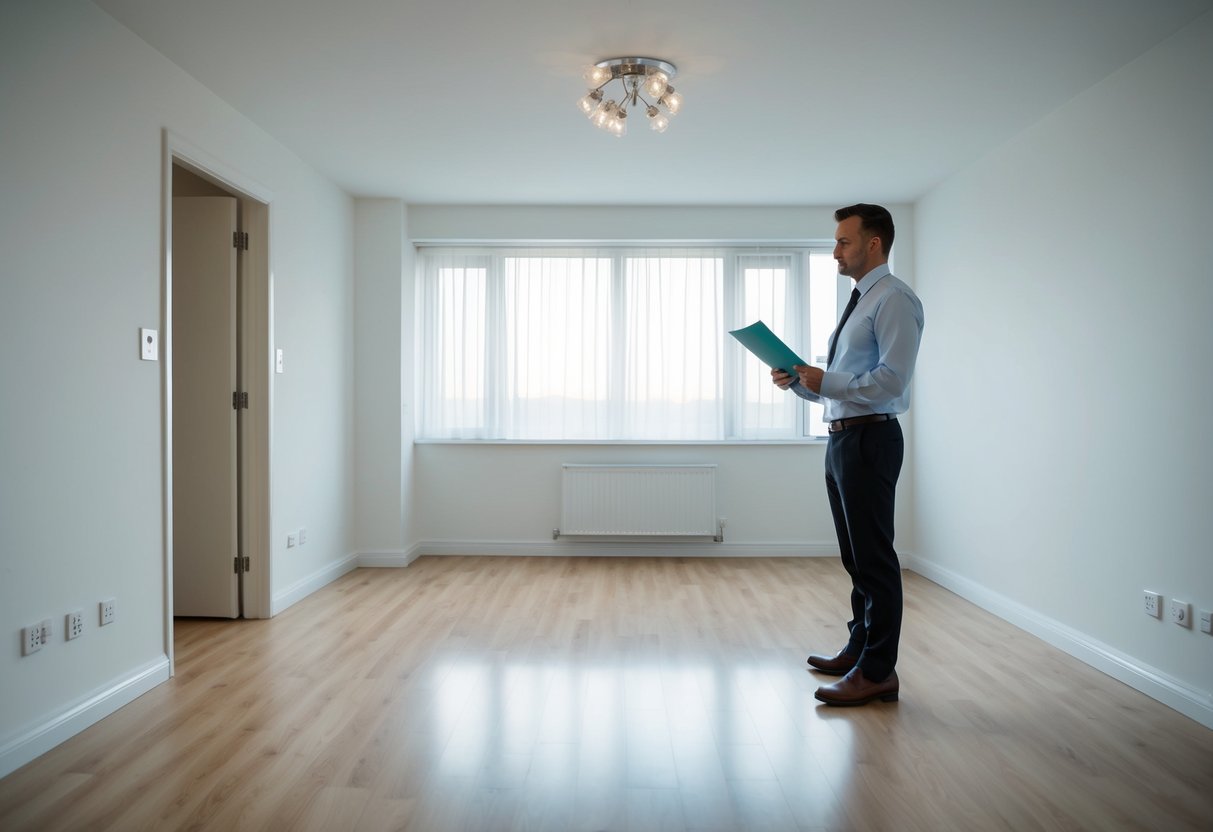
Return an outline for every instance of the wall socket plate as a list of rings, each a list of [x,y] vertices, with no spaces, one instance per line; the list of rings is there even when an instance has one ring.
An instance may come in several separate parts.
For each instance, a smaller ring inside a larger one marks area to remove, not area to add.
[[[297,534],[288,534],[287,539],[287,548],[295,548],[297,544],[298,540]]]
[[[82,609],[66,614],[65,629],[65,638],[70,641],[82,635],[84,630],[84,615]]]
[[[116,602],[113,598],[99,601],[100,625],[104,626],[114,622],[116,613]]]
[[[156,361],[159,353],[158,346],[158,333],[156,330],[147,328],[140,328],[141,360]]]
[[[38,651],[42,648],[43,644],[41,636],[42,630],[41,624],[36,624],[22,628],[21,634],[22,640],[22,655],[26,656]]]
[[[1186,602],[1180,601],[1176,599],[1171,599],[1169,606],[1169,617],[1172,622],[1184,627],[1191,628],[1192,624],[1191,605]]]
[[[1213,634],[1213,611],[1207,610],[1199,610],[1198,616],[1199,622],[1199,628],[1201,632],[1208,634]]]
[[[1156,618],[1160,618],[1162,613],[1162,595],[1145,589],[1143,593],[1144,601],[1144,610],[1146,614]]]

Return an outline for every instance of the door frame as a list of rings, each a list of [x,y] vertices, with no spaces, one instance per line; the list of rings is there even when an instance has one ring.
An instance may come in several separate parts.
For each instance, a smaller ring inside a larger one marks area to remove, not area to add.
[[[164,603],[165,613],[164,646],[172,675],[175,671],[173,601],[172,376],[172,168],[175,163],[228,190],[238,199],[249,244],[243,263],[245,277],[237,301],[240,307],[240,337],[244,346],[238,359],[250,402],[242,427],[239,488],[243,523],[240,544],[242,554],[250,557],[250,570],[244,575],[242,601],[245,618],[268,618],[272,616],[271,593],[271,505],[273,382],[273,274],[271,259],[269,210],[274,196],[270,190],[207,153],[169,129],[162,130],[162,184],[161,365],[163,535]]]

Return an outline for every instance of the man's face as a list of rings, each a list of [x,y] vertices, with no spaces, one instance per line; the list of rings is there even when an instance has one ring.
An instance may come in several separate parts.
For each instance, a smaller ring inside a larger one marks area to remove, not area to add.
[[[839,274],[857,279],[862,278],[875,264],[872,260],[872,253],[879,245],[879,241],[864,232],[861,228],[862,219],[857,216],[851,216],[839,222],[836,232],[836,244],[833,255],[838,264]]]

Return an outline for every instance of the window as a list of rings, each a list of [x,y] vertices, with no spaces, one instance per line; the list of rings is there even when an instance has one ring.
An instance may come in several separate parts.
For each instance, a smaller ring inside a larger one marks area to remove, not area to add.
[[[420,248],[418,260],[418,438],[436,440],[567,441],[657,441],[789,440],[822,434],[821,408],[775,388],[766,369],[726,333],[761,318],[810,362],[822,355],[838,314],[839,279],[829,249],[700,247],[648,248],[618,246],[598,248]]]

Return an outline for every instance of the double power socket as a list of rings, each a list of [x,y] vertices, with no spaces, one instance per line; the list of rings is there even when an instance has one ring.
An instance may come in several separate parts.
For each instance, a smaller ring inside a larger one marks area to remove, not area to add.
[[[40,650],[51,643],[53,636],[53,622],[50,618],[21,629],[22,656],[29,655]],[[84,610],[76,610],[65,615],[65,640],[70,641],[82,636],[85,629]],[[99,602],[98,609],[99,625],[104,626],[114,622],[116,610],[116,599],[107,599]]]
[[[1190,603],[1176,599],[1170,599],[1167,609],[1169,620],[1186,628],[1192,628],[1192,608]],[[1164,599],[1160,594],[1146,589],[1143,594],[1144,602],[1144,610],[1146,614],[1156,618],[1161,618]],[[1200,631],[1209,634],[1213,634],[1213,611],[1205,610],[1198,610]]]

